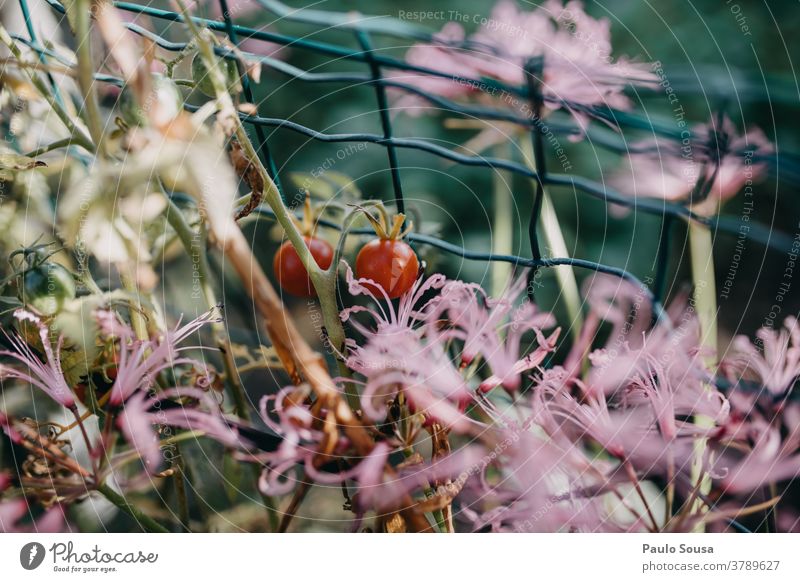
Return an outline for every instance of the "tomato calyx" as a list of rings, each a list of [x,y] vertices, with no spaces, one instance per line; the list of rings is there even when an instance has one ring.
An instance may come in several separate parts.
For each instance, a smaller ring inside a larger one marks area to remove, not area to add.
[[[313,297],[317,295],[312,279],[291,241],[287,240],[280,247],[274,257],[273,264],[273,271],[280,287],[289,294],[302,297]],[[317,266],[324,271],[330,267],[333,261],[334,253],[332,246],[324,239],[316,237],[316,222],[308,191],[307,190],[302,220],[292,217],[293,221],[302,235],[304,243]]]
[[[392,220],[391,228],[389,225],[389,216],[381,204],[377,206],[379,212],[377,218],[370,213],[366,208],[357,205],[354,207],[361,211],[370,222],[378,237],[382,240],[390,240],[394,241],[403,239],[413,228],[413,222],[410,220],[406,221],[406,216],[402,213],[396,214]],[[406,228],[402,229],[405,224]]]
[[[357,278],[372,282],[367,285],[375,295],[395,299],[410,291],[420,275],[420,265],[416,254],[409,244],[402,240],[412,228],[410,220],[405,229],[406,216],[400,212],[393,219],[390,228],[388,216],[382,206],[378,206],[379,214],[377,218],[362,208],[358,207],[369,219],[378,237],[362,247],[356,258],[355,270]]]

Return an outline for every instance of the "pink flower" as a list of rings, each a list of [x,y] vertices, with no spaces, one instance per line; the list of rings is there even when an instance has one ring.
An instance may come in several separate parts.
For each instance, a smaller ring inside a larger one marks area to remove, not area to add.
[[[347,279],[351,294],[372,296],[376,308],[358,306],[342,312],[343,320],[350,321],[354,313],[368,313],[375,323],[375,327],[367,328],[357,323],[353,325],[367,338],[362,346],[349,339],[350,356],[347,361],[348,367],[367,378],[361,400],[364,411],[373,421],[385,417],[386,405],[400,389],[406,393],[413,408],[459,431],[467,430],[469,423],[460,411],[472,398],[472,390],[445,350],[445,344],[461,351],[462,366],[470,364],[480,355],[491,372],[478,388],[485,392],[501,385],[510,390],[519,388],[521,374],[540,365],[548,353],[554,350],[558,332],[546,339],[541,329],[553,326],[555,321],[551,314],[539,312],[531,302],[516,303],[527,285],[524,274],[511,284],[502,298],[488,298],[479,286],[458,281],[447,281],[440,275],[435,275],[424,282],[420,281],[400,301],[396,312],[388,298],[381,301],[369,291],[368,281],[354,279],[348,268]],[[527,354],[522,353],[522,337],[529,332],[536,338],[538,347]],[[441,290],[438,295],[426,301],[423,295],[432,290]]]
[[[256,457],[265,465],[259,483],[259,490],[266,495],[282,495],[292,490],[298,480],[296,476],[297,465],[312,466],[312,462],[326,437],[324,432],[313,427],[315,418],[305,400],[308,393],[307,387],[287,386],[274,395],[263,396],[260,403],[260,415],[267,428],[280,437],[280,443],[274,451],[264,452]],[[336,452],[341,452],[346,445],[346,440],[340,438],[339,442],[334,443],[332,455]]]
[[[516,86],[523,86],[525,82],[524,64],[531,57],[543,57],[542,91],[550,109],[564,107],[573,112],[582,124],[586,115],[579,108],[597,106],[628,108],[629,102],[622,92],[628,83],[651,84],[657,79],[645,66],[622,58],[615,59],[611,56],[610,23],[607,19],[595,19],[586,14],[580,1],[571,1],[564,5],[558,0],[549,0],[533,11],[521,11],[513,0],[502,0],[494,7],[491,16],[470,39],[470,49],[452,49],[441,43],[413,46],[406,55],[409,63],[472,79],[491,78]],[[478,93],[474,85],[414,74],[409,81],[425,90],[435,92],[450,98],[463,97]],[[437,38],[443,41],[462,41],[465,33],[459,24],[448,23]],[[507,105],[514,100],[507,97],[500,102]]]
[[[136,336],[130,326],[124,322],[116,312],[110,309],[97,309],[94,314],[95,319],[101,336],[106,339],[120,339],[126,342],[132,341]]]
[[[59,533],[66,530],[66,523],[63,508],[57,504],[47,510],[38,518],[28,523],[20,523],[31,514],[31,510],[27,502],[23,497],[6,501],[0,501],[0,533]]]
[[[571,379],[553,370],[545,374],[534,390],[533,400],[534,420],[551,436],[560,435],[577,444],[589,440],[598,443],[613,457],[630,464],[643,474],[672,475],[679,471],[689,470],[695,438],[714,436],[728,419],[728,402],[719,392],[700,383],[692,384],[672,378],[668,371],[652,361],[648,375],[632,377],[625,389],[610,402],[601,391],[592,390],[579,380]],[[709,426],[701,426],[691,419],[697,416],[709,417],[716,423]],[[578,396],[574,393],[573,386],[579,390]]]
[[[140,391],[135,393],[125,401],[116,422],[127,442],[137,451],[149,473],[153,474],[157,473],[161,464],[161,446],[155,426],[162,425],[177,427],[200,432],[231,448],[246,446],[247,440],[241,437],[235,425],[226,421],[217,404],[207,393],[199,389],[182,387],[169,389],[152,396]],[[180,404],[174,400],[188,398],[198,402],[188,405]]]
[[[524,274],[508,286],[503,296],[496,299],[488,298],[478,286],[455,281],[449,282],[442,291],[441,296],[427,316],[432,323],[429,335],[437,334],[433,326],[440,319],[446,320],[451,327],[440,334],[442,340],[458,339],[463,342],[462,361],[469,366],[479,354],[491,369],[492,377],[481,385],[484,391],[502,384],[507,390],[516,390],[520,384],[520,374],[541,363],[544,354],[539,352],[529,360],[521,356],[522,338],[528,332],[533,332],[539,346],[546,351],[553,351],[556,336],[546,339],[541,330],[555,326],[553,314],[540,312],[532,302],[526,300],[520,305],[515,307],[517,301],[526,289],[527,279]]]
[[[419,279],[411,289],[399,299],[397,310],[387,296],[379,297],[370,290],[376,287],[366,279],[355,279],[347,266],[346,276],[350,293],[355,296],[364,295],[373,299],[374,307],[355,306],[344,310],[341,315],[343,321],[348,321],[367,339],[362,346],[351,339],[347,343],[350,353],[347,362],[348,367],[366,377],[366,384],[361,399],[365,414],[372,420],[384,419],[386,412],[385,404],[402,388],[413,408],[438,420],[448,427],[465,430],[469,424],[459,409],[471,398],[471,392],[465,381],[448,357],[439,338],[427,334],[429,327],[423,324],[431,319],[431,308],[440,298],[424,301],[424,295],[445,285],[445,278],[441,275],[434,275],[426,279]],[[354,320],[354,314],[368,314],[375,327],[367,327]]]
[[[589,390],[601,392],[608,395],[626,387],[635,378],[647,377],[651,371],[654,363],[673,375],[672,380],[677,384],[708,378],[709,372],[705,367],[699,342],[699,325],[693,309],[688,306],[686,297],[680,295],[674,299],[667,310],[665,319],[659,321],[649,330],[651,309],[645,295],[634,286],[622,285],[609,304],[608,291],[603,279],[597,279],[601,284],[599,290],[602,300],[596,297],[595,284],[587,292],[592,310],[588,323],[595,331],[600,320],[609,318],[614,327],[604,347],[591,351],[588,357],[592,365],[586,380]],[[573,350],[580,354],[588,350],[594,337],[583,337],[585,344]]]
[[[157,434],[153,428],[154,421],[149,411],[148,395],[142,391],[130,397],[123,406],[122,410],[117,419],[117,425],[120,429],[126,441],[136,450],[149,473],[153,474],[157,472],[161,464],[161,456],[159,440]]]
[[[27,501],[21,497],[20,498],[4,500],[0,498],[0,533],[58,533],[64,531],[66,523],[61,505],[56,504],[34,520],[27,524],[20,523],[32,513]],[[11,476],[7,473],[0,473],[0,496],[11,486]],[[5,418],[0,412],[0,421]]]
[[[756,346],[745,336],[740,335],[735,338],[730,352],[726,354],[721,366],[733,381],[741,379],[753,379],[766,389],[772,396],[782,396],[792,389],[800,374],[800,325],[795,317],[789,316],[784,321],[783,328],[777,331],[769,328],[761,328],[756,334],[760,345]]]
[[[386,404],[399,390],[403,390],[414,410],[425,414],[456,431],[462,432],[468,429],[470,422],[460,411],[471,398],[471,390],[444,350],[442,343],[438,341],[427,341],[411,331],[404,334],[376,334],[363,346],[354,351],[347,361],[348,367],[364,376],[366,383],[361,400],[365,414],[372,420],[382,420],[386,414]]]
[[[780,428],[759,419],[751,422],[735,436],[738,443],[732,447],[733,441],[720,443],[715,447],[717,454],[712,460],[710,472],[725,492],[733,494],[752,493],[768,484],[795,479],[800,475],[800,431],[797,425],[787,436],[782,437]]]
[[[405,59],[409,64],[433,70],[446,71],[468,77],[474,73],[468,56],[445,46],[450,43],[458,43],[465,40],[465,34],[462,25],[449,21],[434,38],[439,42],[415,45],[406,52]],[[450,78],[404,72],[395,72],[386,75],[394,80],[410,84],[420,89],[450,99],[458,99],[478,91],[474,87],[455,82]],[[410,115],[418,115],[424,108],[431,107],[429,103],[412,94],[404,94],[397,100],[395,107],[405,109]]]
[[[651,146],[655,151],[632,154],[628,156],[629,169],[620,172],[612,181],[615,186],[634,197],[642,196],[676,202],[696,202],[688,199],[701,178],[708,183],[708,199],[698,202],[699,210],[708,214],[716,211],[717,205],[733,197],[744,187],[759,181],[766,169],[766,164],[757,158],[773,151],[773,147],[760,129],[755,128],[739,136],[732,121],[725,116],[720,127],[709,124],[697,126],[693,129],[695,140],[689,149],[676,142],[653,141],[633,144],[637,147]],[[716,141],[713,137],[715,130],[719,136],[719,149],[714,145]]]
[[[356,482],[357,490],[354,500],[354,509],[359,515],[370,509],[380,511],[396,507],[403,497],[420,488],[430,480],[453,477],[467,461],[466,453],[458,453],[422,466],[417,466],[399,472],[391,471],[390,454],[392,450],[387,442],[378,442],[369,454],[359,459],[352,452],[346,438],[338,437],[336,442],[328,443],[326,433],[314,427],[315,417],[306,403],[307,388],[290,386],[273,395],[264,396],[260,405],[261,416],[268,429],[280,437],[280,445],[273,451],[264,452],[251,457],[265,466],[258,484],[260,491],[267,495],[282,495],[292,491],[298,482],[297,467],[302,466],[308,478],[321,485],[338,485],[351,480]]]
[[[1,350],[0,354],[10,357],[27,370],[20,370],[13,367],[0,364],[0,379],[10,378],[20,380],[38,388],[64,407],[72,409],[76,406],[73,394],[64,378],[60,361],[60,352],[63,342],[63,338],[59,336],[55,350],[52,348],[50,334],[47,326],[35,315],[19,308],[13,315],[21,322],[29,322],[38,328],[45,359],[43,363],[23,338],[17,335],[5,333],[7,338],[12,345],[12,350]]]
[[[623,528],[611,520],[603,501],[603,495],[613,490],[613,483],[605,476],[612,464],[593,459],[568,440],[538,436],[530,422],[520,425],[515,425],[498,432],[497,445],[486,453],[477,469],[478,479],[473,479],[461,497],[462,515],[472,522],[475,530],[489,529],[497,532],[619,531]],[[487,476],[490,466],[498,476],[493,478]],[[632,530],[643,529],[637,523],[626,528]]]
[[[187,358],[179,357],[179,353],[189,348],[178,348],[179,344],[206,324],[217,319],[214,310],[210,310],[187,324],[165,333],[164,337],[141,341],[137,340],[121,326],[111,328],[119,334],[120,341],[119,360],[117,364],[117,375],[112,387],[109,402],[112,406],[118,406],[138,390],[147,390],[159,372],[180,364],[194,362]]]
[[[318,471],[314,466],[306,466],[307,474],[316,482],[330,485],[343,483],[348,480],[354,480],[358,486],[354,501],[355,510],[359,515],[369,510],[384,511],[397,508],[405,497],[433,483],[457,480],[460,487],[474,471],[482,455],[479,451],[480,446],[466,446],[455,452],[425,463],[417,464],[390,471],[389,455],[393,452],[386,442],[378,442],[370,453],[349,470],[334,473]],[[448,495],[445,490],[437,493]]]
[[[348,322],[365,337],[372,337],[376,334],[389,335],[396,333],[402,334],[426,321],[426,311],[436,300],[424,301],[425,295],[431,291],[441,289],[447,281],[442,274],[434,274],[426,278],[419,278],[414,284],[411,289],[399,298],[397,308],[382,288],[370,280],[362,278],[356,279],[349,265],[342,260],[349,293],[353,296],[364,296],[372,300],[374,307],[360,306],[359,305],[347,308],[340,313],[340,317],[343,322]],[[368,327],[358,322],[355,317],[356,314],[366,314],[372,321],[373,327]],[[381,292],[376,294],[376,289]]]

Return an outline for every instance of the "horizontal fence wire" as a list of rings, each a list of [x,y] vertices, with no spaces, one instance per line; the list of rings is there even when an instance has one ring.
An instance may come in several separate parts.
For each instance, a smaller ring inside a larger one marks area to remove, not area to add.
[[[242,121],[254,129],[259,151],[271,176],[280,186],[280,175],[270,151],[264,128],[291,131],[323,143],[371,143],[386,148],[397,210],[405,210],[397,149],[419,150],[460,165],[507,171],[534,180],[537,184],[569,188],[606,202],[662,217],[662,240],[659,247],[658,270],[653,292],[633,274],[623,269],[579,258],[532,258],[471,251],[429,235],[409,233],[409,239],[468,260],[506,262],[518,266],[534,268],[567,265],[613,275],[630,281],[645,291],[653,302],[655,312],[663,317],[661,302],[668,254],[663,250],[675,218],[695,221],[722,233],[741,237],[739,216],[700,216],[685,205],[662,200],[627,196],[603,183],[581,176],[535,171],[513,160],[466,154],[443,147],[431,139],[394,136],[386,93],[389,88],[419,97],[440,109],[470,119],[512,123],[529,129],[534,137],[541,134],[543,121],[538,115],[526,116],[490,107],[461,104],[425,91],[411,84],[383,74],[383,69],[447,79],[455,83],[463,83],[567,108],[608,122],[611,127],[644,132],[651,137],[679,142],[686,136],[677,128],[628,112],[602,107],[589,107],[532,93],[532,85],[513,86],[489,78],[475,79],[415,65],[378,53],[369,40],[369,34],[394,36],[406,39],[447,45],[455,49],[470,48],[470,43],[448,43],[415,26],[387,17],[367,17],[356,20],[349,14],[307,9],[294,9],[272,0],[257,0],[259,4],[278,18],[317,26],[320,31],[340,30],[354,35],[361,49],[242,26],[233,22],[226,0],[218,0],[223,21],[192,17],[195,24],[226,35],[235,46],[243,39],[256,39],[366,65],[368,72],[312,73],[275,58],[239,51],[246,58],[300,82],[374,86],[383,133],[324,133],[287,119],[266,117],[257,107],[255,116],[239,112]],[[575,125],[548,118],[545,127],[555,135],[582,136],[592,145],[620,154],[656,152],[659,146],[640,142],[628,143],[621,134],[612,130],[580,130]],[[753,162],[767,163],[771,172],[790,182],[800,183],[800,157],[782,152],[753,156]],[[790,252],[794,240],[787,234],[774,231],[767,226],[751,222],[746,238],[781,252]],[[46,55],[72,68],[76,64],[39,43],[33,32],[26,0],[20,0],[30,37],[12,33],[13,38],[35,50],[42,60]],[[183,22],[183,16],[176,12],[128,2],[112,2],[118,9],[168,22]],[[130,31],[148,39],[166,51],[181,52],[190,47],[189,43],[172,41],[135,23],[124,23]],[[96,74],[94,79],[122,87],[123,80],[108,74]],[[243,74],[243,90],[246,100],[254,102],[250,80]],[[223,58],[238,60],[237,54],[219,45],[214,51]],[[712,144],[691,137],[691,144],[701,152],[710,150]],[[43,0],[61,15],[66,13],[64,6],[57,0]],[[530,228],[533,244],[536,235],[535,216],[531,216]],[[257,213],[271,216],[271,210],[259,207]],[[320,223],[331,228],[341,228],[334,223],[324,220]],[[537,155],[541,156],[542,143],[535,143]],[[743,150],[727,154],[744,156],[748,154]],[[195,111],[197,107],[186,103],[186,110]]]

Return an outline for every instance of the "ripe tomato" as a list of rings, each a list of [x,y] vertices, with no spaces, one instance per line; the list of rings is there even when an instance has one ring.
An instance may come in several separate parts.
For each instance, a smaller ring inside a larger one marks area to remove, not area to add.
[[[106,362],[104,365],[104,373],[107,378],[112,381],[112,382],[116,380],[118,373],[118,366],[120,359],[119,352],[114,348],[110,355],[106,357]]]
[[[296,296],[305,297],[314,297],[316,293],[309,276],[298,255],[290,241],[286,241],[280,247],[274,258],[273,265],[274,272],[279,284],[286,292]],[[323,269],[330,267],[333,259],[333,250],[330,244],[323,240],[315,237],[305,236],[304,240],[318,266]]]
[[[356,260],[356,277],[370,279],[382,287],[390,298],[395,298],[399,297],[410,289],[418,278],[419,268],[418,258],[410,246],[401,240],[378,238],[365,245],[358,254]]]

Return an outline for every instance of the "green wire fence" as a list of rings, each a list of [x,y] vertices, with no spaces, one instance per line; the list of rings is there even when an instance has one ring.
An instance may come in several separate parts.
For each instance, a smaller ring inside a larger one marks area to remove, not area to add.
[[[373,86],[382,133],[325,133],[286,119],[269,117],[264,105],[254,102],[251,82],[241,69],[243,97],[256,106],[255,114],[240,113],[242,120],[254,129],[259,155],[286,201],[286,192],[268,142],[278,130],[295,132],[323,143],[371,143],[385,147],[397,211],[405,211],[402,174],[397,152],[403,149],[418,150],[463,165],[510,172],[535,180],[537,188],[529,224],[531,257],[473,251],[433,236],[410,233],[408,239],[469,260],[503,262],[535,269],[563,265],[610,274],[635,283],[653,302],[656,317],[664,317],[661,302],[668,261],[667,243],[676,218],[697,222],[721,233],[740,237],[740,217],[699,215],[680,203],[626,196],[605,184],[577,175],[548,172],[545,163],[545,151],[540,114],[545,104],[558,105],[600,119],[621,130],[643,130],[662,139],[681,141],[680,131],[634,113],[603,107],[591,107],[543,95],[538,89],[542,62],[537,57],[520,64],[527,72],[524,86],[512,86],[489,78],[473,79],[422,67],[382,54],[374,48],[373,37],[383,36],[467,48],[476,46],[470,40],[458,43],[447,42],[414,25],[388,17],[365,17],[354,20],[350,14],[308,9],[295,9],[273,0],[256,0],[260,5],[278,19],[313,25],[320,31],[336,30],[353,35],[360,49],[319,41],[312,34],[299,37],[238,25],[233,21],[227,0],[218,0],[222,21],[193,17],[195,24],[226,35],[235,46],[245,39],[256,39],[311,52],[362,66],[367,72],[310,72],[275,58],[244,52],[244,57],[298,81],[314,84],[365,84]],[[655,281],[652,291],[626,269],[578,258],[542,258],[537,227],[544,185],[567,187],[591,197],[661,217],[663,221]],[[510,159],[465,154],[421,138],[395,137],[387,94],[388,88],[419,96],[447,113],[469,118],[512,123],[527,129],[531,135],[537,170]],[[529,100],[532,116],[517,115],[512,111],[458,103],[384,75],[386,70],[420,74],[502,91]],[[766,163],[774,176],[791,183],[800,183],[800,158],[781,152],[754,156],[753,162]],[[42,44],[35,33],[27,0],[18,0],[26,23],[27,35],[11,34],[14,39],[34,49],[42,60],[54,59],[69,67],[75,65]],[[585,132],[592,145],[622,154],[646,151],[648,146],[631,145],[620,133],[589,129]],[[747,238],[783,253],[792,248],[792,238],[763,225],[751,223]],[[183,22],[181,13],[129,2],[112,2],[120,10],[167,22]],[[188,43],[174,42],[135,23],[126,23],[127,28],[169,52],[186,51]],[[694,138],[691,146],[717,160],[723,155],[745,155],[745,151],[723,151],[723,140]],[[584,131],[571,123],[548,119],[547,129],[557,135],[572,136]],[[237,56],[231,51],[218,45],[214,51],[223,58],[234,60],[242,68]],[[95,74],[96,81],[122,86],[123,81],[111,75]],[[46,2],[57,14],[67,13],[58,0],[33,0]],[[51,76],[50,81],[58,99],[63,99]],[[337,228],[337,224],[322,219],[322,226]],[[499,53],[496,47],[480,46],[481,50]],[[256,212],[271,215],[269,208],[259,207]]]

